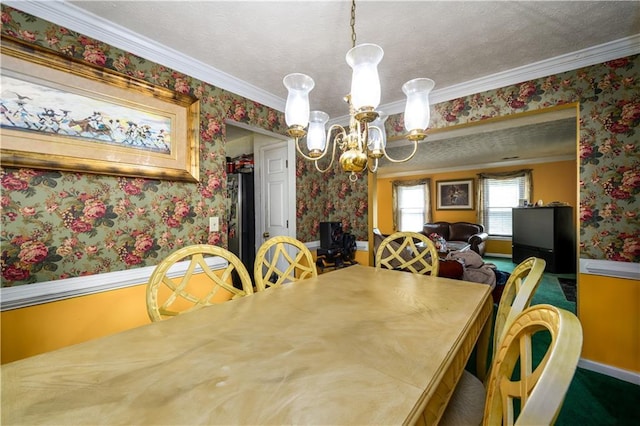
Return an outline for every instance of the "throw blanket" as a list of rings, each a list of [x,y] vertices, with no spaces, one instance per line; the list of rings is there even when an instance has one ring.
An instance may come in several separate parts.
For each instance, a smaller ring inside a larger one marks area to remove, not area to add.
[[[489,263],[485,263],[480,255],[471,250],[466,250],[464,251],[453,251],[447,254],[446,260],[457,260],[464,266],[463,280],[481,283],[489,284],[492,289],[496,286],[496,276],[494,270],[496,269],[496,265]]]

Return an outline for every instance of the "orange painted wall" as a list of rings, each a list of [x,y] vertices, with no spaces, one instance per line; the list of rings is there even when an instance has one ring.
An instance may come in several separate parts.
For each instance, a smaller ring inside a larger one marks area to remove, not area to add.
[[[6,311],[0,314],[1,345],[1,363],[9,362],[122,331],[150,323],[146,308],[146,283],[139,285],[24,308]],[[205,274],[194,274],[189,282],[187,290],[193,294],[204,294],[202,289],[210,290],[210,282]],[[221,288],[211,300],[222,303],[230,299],[232,294]],[[161,305],[171,293],[166,286],[161,286],[158,293],[158,300]],[[182,303],[179,298],[171,307],[179,311],[191,307],[193,303]],[[173,280],[177,283],[182,277],[177,277]]]
[[[5,363],[49,351],[150,323],[146,308],[146,284],[79,297],[13,310],[5,311],[0,314],[1,346],[1,363]]]
[[[363,251],[359,250],[355,252],[355,261],[362,265],[369,265],[369,255],[367,251]]]
[[[577,307],[583,330],[584,339],[582,353],[582,357],[585,359],[635,372],[640,374],[640,281],[584,274],[580,274],[578,279],[577,296]]]
[[[532,202],[542,199],[544,203],[555,201],[563,201],[574,207],[574,215],[576,212],[578,188],[576,160],[556,162],[485,169],[470,170],[432,174],[427,173],[423,174],[398,178],[379,178],[377,184],[378,208],[377,217],[378,221],[377,226],[385,235],[393,232],[392,199],[392,182],[396,180],[409,180],[421,178],[431,178],[432,210],[433,221],[443,221],[454,222],[458,221],[477,222],[477,210],[436,210],[436,181],[446,180],[474,179],[474,186],[477,185],[477,174],[487,172],[497,172],[517,170],[528,168],[533,170],[533,191]],[[489,240],[487,246],[487,252],[509,254],[511,253],[511,241],[503,241]]]

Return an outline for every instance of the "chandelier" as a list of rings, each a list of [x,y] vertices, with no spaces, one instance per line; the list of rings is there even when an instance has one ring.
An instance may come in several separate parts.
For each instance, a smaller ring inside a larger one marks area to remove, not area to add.
[[[292,73],[284,77],[283,82],[288,91],[288,95],[285,110],[285,118],[288,128],[287,132],[295,141],[297,151],[306,159],[314,162],[317,170],[323,173],[332,168],[337,146],[341,152],[339,160],[343,170],[351,173],[349,180],[354,181],[358,179],[356,174],[366,170],[375,173],[378,167],[378,160],[383,157],[391,162],[399,163],[408,161],[416,154],[418,142],[427,137],[425,132],[430,120],[429,94],[435,84],[433,80],[426,78],[416,78],[405,83],[401,88],[407,98],[404,114],[404,123],[408,132],[405,137],[414,144],[410,155],[402,159],[391,158],[386,151],[386,136],[384,122],[388,115],[376,110],[380,102],[380,84],[377,67],[384,53],[380,46],[368,43],[356,45],[355,20],[355,0],[352,0],[351,19],[352,48],[346,53],[346,62],[352,69],[351,93],[344,98],[349,106],[349,129],[335,123],[325,132],[329,116],[323,111],[310,111],[309,102],[309,94],[315,84],[311,77],[300,73]],[[319,161],[328,154],[330,145],[332,145],[330,164],[325,168],[319,167]],[[306,136],[307,154],[300,148],[300,140]]]

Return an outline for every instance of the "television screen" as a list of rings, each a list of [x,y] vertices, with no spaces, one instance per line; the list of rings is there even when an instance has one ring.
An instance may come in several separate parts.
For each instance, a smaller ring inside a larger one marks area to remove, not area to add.
[[[554,222],[553,220],[554,210],[550,208],[517,208],[513,209],[513,243],[516,244],[552,250],[554,247]]]

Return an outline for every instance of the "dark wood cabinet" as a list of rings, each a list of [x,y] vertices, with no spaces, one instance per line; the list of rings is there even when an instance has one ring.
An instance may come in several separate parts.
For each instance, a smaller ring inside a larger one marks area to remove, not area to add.
[[[576,250],[575,241],[575,230],[573,216],[573,208],[569,206],[559,206],[557,207],[540,207],[514,208],[512,212],[512,261],[517,264],[529,257],[533,256],[544,259],[546,263],[545,271],[553,273],[576,273],[576,267],[575,254]]]

